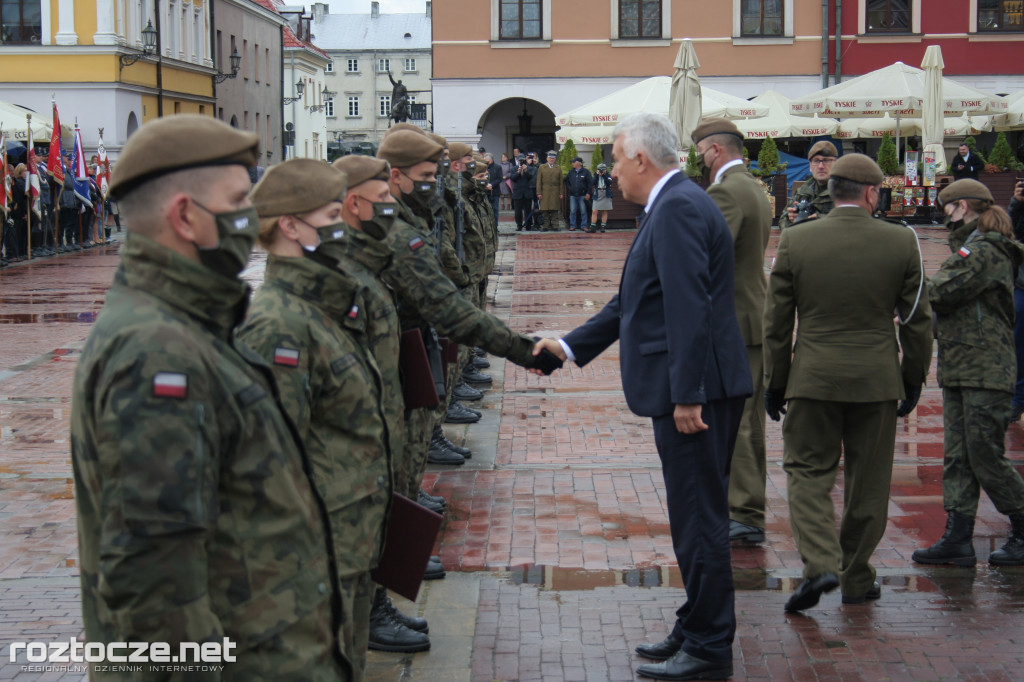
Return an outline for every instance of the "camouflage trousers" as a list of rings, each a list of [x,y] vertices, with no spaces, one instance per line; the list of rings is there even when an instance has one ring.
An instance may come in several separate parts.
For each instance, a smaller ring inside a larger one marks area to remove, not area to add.
[[[405,420],[406,430],[405,450],[400,465],[395,466],[395,491],[414,501],[418,499],[418,494],[426,464],[430,442],[432,438],[434,426],[438,422],[440,410],[445,409],[445,400],[438,407],[418,408],[407,411]]]
[[[731,520],[759,528],[765,528],[766,482],[766,456],[764,390],[762,346],[747,346],[754,387],[753,395],[746,399],[731,462],[728,496]]]
[[[1012,393],[988,389],[948,387],[943,389],[944,435],[943,502],[946,511],[955,511],[970,516],[976,515],[981,489],[985,491],[999,512],[1007,515],[1024,512],[1024,483],[1005,455],[1004,439],[1011,412]]]
[[[351,682],[361,682],[364,678],[369,637],[369,621],[375,586],[368,573],[362,573],[355,576],[339,579],[339,590],[341,605],[339,640],[338,645],[341,653],[350,663],[352,673]]]

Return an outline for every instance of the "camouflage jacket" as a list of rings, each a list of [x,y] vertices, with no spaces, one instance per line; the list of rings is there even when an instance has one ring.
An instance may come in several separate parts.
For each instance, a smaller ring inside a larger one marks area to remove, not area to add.
[[[828,191],[827,182],[821,185],[812,177],[802,185],[794,194],[790,206],[804,199],[809,199],[814,209],[812,213],[816,213],[819,218],[823,217],[834,208],[834,203]],[[779,219],[780,228],[787,228],[791,226],[787,213],[784,209]]]
[[[391,496],[392,478],[387,419],[381,397],[383,379],[367,343],[367,309],[358,283],[307,258],[284,258],[269,256],[265,280],[252,301],[246,321],[238,328],[238,337],[271,364],[279,387],[283,406],[298,428],[312,463],[312,473],[330,516],[336,563],[341,579],[375,569],[383,544],[385,519]]]
[[[497,229],[494,219],[493,207],[489,196],[485,188],[478,182],[474,182],[470,193],[472,203],[476,212],[483,237],[484,243],[485,256],[481,279],[486,278],[493,269],[497,244]]]
[[[468,271],[470,284],[477,285],[486,275],[486,246],[483,229],[471,199],[472,182],[462,177],[462,211],[464,227],[463,241],[465,257],[464,264]],[[459,209],[458,177],[457,173],[449,172],[449,178],[446,182],[446,196],[453,212],[453,216],[457,217]],[[447,195],[447,188],[451,188],[451,195]]]
[[[443,270],[457,287],[467,287],[470,281],[468,271],[458,256],[456,245],[456,228],[454,211],[447,199],[449,191],[446,185],[448,179],[443,170],[439,167],[437,178],[441,188],[441,193],[436,199],[432,207],[435,215],[439,213],[442,219],[443,231],[441,235],[435,235],[435,239],[440,239],[440,258]]]
[[[86,638],[91,642],[142,641],[185,642],[220,641],[224,636],[236,643],[239,663],[224,668],[223,677],[258,675],[244,660],[258,661],[262,674],[273,677],[286,671],[304,679],[329,679],[335,674],[331,651],[338,623],[331,623],[331,587],[337,579],[329,565],[329,543],[324,506],[307,474],[309,464],[297,434],[277,400],[273,376],[261,358],[231,336],[245,312],[248,287],[236,280],[229,280],[137,233],[130,233],[105,304],[86,344],[76,371],[71,424],[71,441],[78,519],[83,614]],[[122,679],[120,675],[94,673],[93,679]]]
[[[1016,381],[1016,362],[1013,337],[1014,321],[1013,280],[1018,267],[1024,260],[1024,247],[996,232],[975,233],[971,222],[969,236],[930,279],[929,296],[932,308],[936,314],[936,329],[938,340],[938,383],[945,387],[971,387],[1013,392]]]
[[[391,264],[382,273],[383,279],[398,295],[402,329],[431,325],[440,335],[449,337],[461,344],[479,346],[492,353],[507,358],[517,364],[529,367],[533,364],[532,349],[534,343],[529,337],[513,332],[497,318],[479,309],[466,299],[443,273],[432,243],[432,237],[421,227],[411,224],[407,220],[419,221],[400,200],[400,215],[385,239],[392,252]],[[420,322],[413,324],[417,317]]]

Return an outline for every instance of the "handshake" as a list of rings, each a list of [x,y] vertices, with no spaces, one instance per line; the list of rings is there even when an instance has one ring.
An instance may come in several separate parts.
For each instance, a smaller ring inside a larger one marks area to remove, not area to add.
[[[561,369],[567,358],[561,345],[557,340],[553,339],[534,337],[536,344],[532,352],[534,359],[533,364],[527,368],[529,372],[539,375],[550,375],[557,369]]]

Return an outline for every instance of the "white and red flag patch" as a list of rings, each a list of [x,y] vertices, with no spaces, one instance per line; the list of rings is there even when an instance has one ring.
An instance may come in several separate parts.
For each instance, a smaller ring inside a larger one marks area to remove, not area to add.
[[[159,372],[154,376],[153,383],[153,397],[161,397],[183,399],[187,398],[188,382],[188,378],[186,374],[169,372]]]
[[[417,236],[412,239],[408,242],[408,246],[412,251],[416,251],[423,246],[425,243],[423,239]]]
[[[297,367],[299,364],[300,351],[296,349],[292,349],[281,347],[275,348],[273,360],[274,364],[284,366],[293,367]]]
[[[965,258],[971,255],[972,252],[966,246],[962,246],[957,252],[960,256]]]
[[[353,305],[348,313],[348,317],[351,319],[357,319],[359,312],[359,305]]]

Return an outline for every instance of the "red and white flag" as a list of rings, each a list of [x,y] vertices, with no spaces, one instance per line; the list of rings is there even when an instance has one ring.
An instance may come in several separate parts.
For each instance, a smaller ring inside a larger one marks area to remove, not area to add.
[[[8,207],[10,192],[10,179],[7,173],[7,165],[6,142],[2,132],[0,132],[0,211],[6,216],[8,213]]]
[[[186,374],[170,372],[158,372],[154,375],[153,382],[153,396],[170,398],[183,399],[187,398],[188,384],[188,378]]]
[[[25,192],[29,199],[32,210],[36,215],[41,217],[39,202],[40,190],[40,183],[37,158],[34,149],[34,142],[31,127],[31,122],[29,118],[27,157],[27,168]]]
[[[102,137],[102,129],[100,129],[99,139],[97,153],[98,157],[97,182],[102,199],[106,200],[109,191],[110,175],[111,176],[109,162]]]
[[[54,100],[53,105],[53,126],[47,162],[47,171],[53,178],[55,182],[63,186],[64,182],[63,168],[61,156],[62,152],[61,145],[61,129],[57,106]]]

